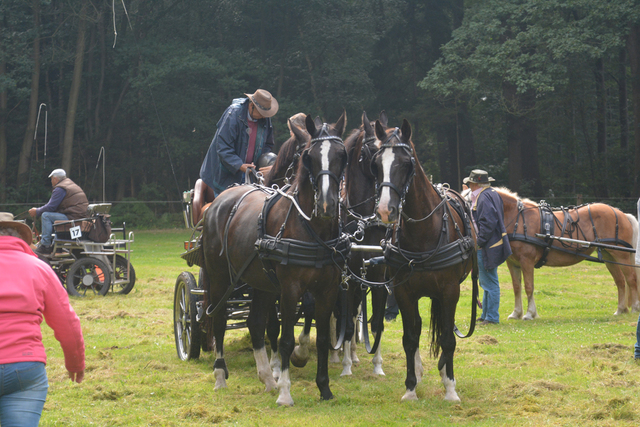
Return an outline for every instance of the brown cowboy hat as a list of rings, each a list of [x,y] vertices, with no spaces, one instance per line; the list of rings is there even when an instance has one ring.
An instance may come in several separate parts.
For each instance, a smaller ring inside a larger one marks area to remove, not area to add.
[[[278,111],[279,105],[276,99],[267,91],[262,89],[258,89],[254,94],[245,94],[257,108],[259,113],[265,118],[269,118],[275,115]]]
[[[488,172],[479,169],[475,169],[471,171],[470,176],[463,179],[463,183],[466,184],[469,182],[480,184],[486,184],[495,181],[495,178],[489,177]]]
[[[29,245],[31,245],[33,240],[32,230],[24,223],[19,221],[15,221],[13,213],[5,212],[0,212],[0,227],[14,228],[20,235],[23,240]]]

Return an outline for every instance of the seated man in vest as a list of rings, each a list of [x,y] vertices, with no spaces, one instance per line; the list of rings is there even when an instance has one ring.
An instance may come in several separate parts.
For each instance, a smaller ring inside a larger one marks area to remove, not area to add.
[[[42,226],[42,237],[36,253],[46,255],[52,253],[53,227],[54,221],[64,221],[80,219],[87,216],[88,200],[82,189],[70,179],[66,177],[66,172],[62,169],[56,169],[49,175],[53,189],[51,197],[47,204],[39,208],[31,208],[29,211],[30,216],[36,218],[41,217]]]

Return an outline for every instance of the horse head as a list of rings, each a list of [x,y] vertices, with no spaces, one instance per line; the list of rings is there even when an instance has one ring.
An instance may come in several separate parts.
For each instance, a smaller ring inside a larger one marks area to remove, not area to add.
[[[336,123],[332,125],[325,123],[320,124],[313,120],[311,116],[307,116],[305,122],[307,131],[311,137],[308,147],[302,153],[301,161],[305,172],[297,174],[301,184],[308,176],[308,181],[313,189],[314,197],[314,212],[317,216],[327,219],[331,219],[337,217],[340,198],[340,188],[343,174],[347,161],[347,153],[341,137],[346,125],[346,111],[341,116]]]
[[[395,223],[399,218],[406,194],[413,180],[416,169],[413,145],[411,141],[411,126],[405,118],[401,128],[385,129],[382,123],[378,120],[375,124],[376,137],[381,141],[381,145],[371,162],[371,171],[376,178],[376,188],[378,196],[375,212],[377,217],[386,224]]]

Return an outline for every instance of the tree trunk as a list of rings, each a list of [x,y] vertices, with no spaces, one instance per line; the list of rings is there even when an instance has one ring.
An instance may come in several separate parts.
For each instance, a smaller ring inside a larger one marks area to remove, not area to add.
[[[606,154],[606,95],[605,88],[604,65],[603,59],[597,59],[594,72],[596,83],[596,111],[597,133],[597,154]]]
[[[515,85],[503,83],[503,94],[507,103],[510,107],[506,114],[508,158],[509,168],[509,187],[515,191],[525,191],[528,195],[537,196],[543,196],[542,185],[540,177],[537,144],[537,125],[535,119],[532,115],[535,108],[535,94],[531,91],[518,96]]]
[[[624,150],[626,150],[628,146],[629,132],[628,126],[629,126],[628,116],[627,85],[626,72],[627,74],[626,65],[626,51],[624,48],[620,50],[619,57],[618,85],[619,93],[619,112],[620,134],[620,147]]]
[[[33,5],[35,36],[33,46],[33,68],[31,82],[31,89],[28,116],[26,127],[21,150],[19,157],[17,180],[17,186],[19,187],[26,182],[28,176],[35,129],[36,120],[38,108],[38,98],[40,74],[40,41],[39,32],[40,22],[39,5],[38,1],[34,1]]]
[[[7,154],[6,123],[7,107],[8,103],[6,91],[0,92],[0,203],[6,203],[6,190],[7,178],[6,174]],[[0,78],[6,73],[6,64],[4,61],[0,61]]]
[[[62,151],[62,168],[66,170],[71,170],[75,125],[76,113],[82,78],[82,74],[84,55],[85,37],[87,22],[85,18],[87,11],[87,3],[83,2],[79,18],[79,25],[76,51],[76,55],[67,111],[66,121]]]
[[[640,25],[634,25],[631,29],[627,42],[628,55],[631,71],[632,97],[632,102],[634,114],[634,127],[633,131],[634,135],[635,155],[634,169],[633,173],[634,195],[636,197],[640,196]]]

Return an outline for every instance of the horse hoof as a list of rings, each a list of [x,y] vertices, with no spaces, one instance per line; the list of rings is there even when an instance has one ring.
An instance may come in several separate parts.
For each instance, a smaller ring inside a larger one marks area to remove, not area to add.
[[[294,406],[294,402],[292,398],[290,396],[288,397],[284,397],[284,399],[281,395],[277,400],[276,402],[278,406],[286,406],[290,407]]]
[[[308,362],[308,358],[306,359],[298,358],[294,351],[290,357],[290,361],[292,365],[298,368],[303,368],[307,363]]]
[[[407,390],[404,396],[403,396],[401,400],[402,402],[411,401],[417,401],[418,399],[417,395],[415,391],[416,390],[411,391]]]
[[[380,367],[375,367],[373,373],[376,375],[385,376],[385,374],[382,368]]]
[[[340,375],[341,377],[344,376],[351,376],[352,374],[352,373],[351,369],[347,369],[345,368]]]
[[[512,314],[508,316],[508,319],[514,320],[518,320],[522,319],[522,315],[517,315],[519,314],[512,313]]]
[[[460,403],[461,401],[459,397],[455,391],[447,393],[446,394],[444,400],[449,402],[456,403]]]

